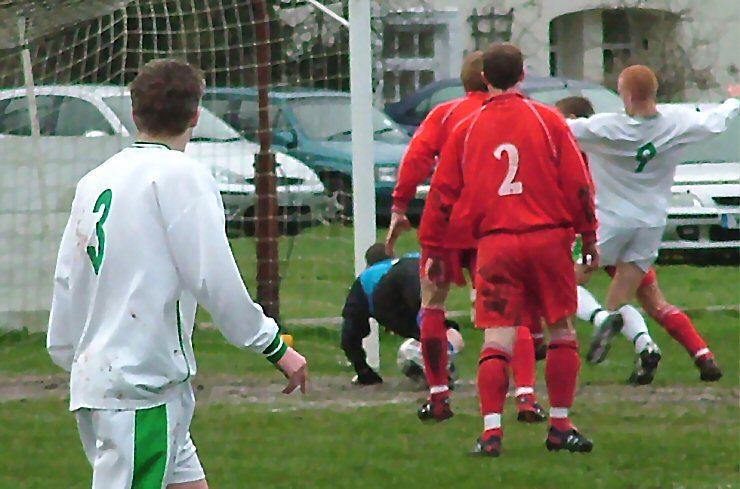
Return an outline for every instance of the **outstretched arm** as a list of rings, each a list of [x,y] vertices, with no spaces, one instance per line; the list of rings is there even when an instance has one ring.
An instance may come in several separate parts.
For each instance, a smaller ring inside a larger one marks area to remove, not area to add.
[[[682,134],[677,137],[679,144],[689,144],[701,141],[725,131],[730,121],[740,113],[740,100],[732,98],[727,100],[722,104],[714,109],[702,112],[687,111],[685,115],[682,112],[681,116],[685,123]]]

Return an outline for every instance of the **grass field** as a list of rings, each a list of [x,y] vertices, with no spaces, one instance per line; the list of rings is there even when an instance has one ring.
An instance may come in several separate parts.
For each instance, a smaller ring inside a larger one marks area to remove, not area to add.
[[[704,309],[708,305],[738,305],[740,277],[737,267],[660,267],[661,283],[671,301],[688,308],[725,370],[725,377],[715,385],[702,384],[687,354],[655,324],[649,324],[665,355],[653,386],[635,388],[625,385],[634,358],[626,341],[618,339],[604,365],[583,367],[574,418],[583,431],[594,438],[597,447],[591,455],[549,454],[543,447],[544,427],[521,425],[514,420],[512,403],[506,406],[504,455],[498,460],[482,460],[466,456],[481,428],[473,384],[480,334],[462,321],[468,347],[459,360],[462,381],[453,398],[457,417],[439,426],[423,426],[415,419],[415,409],[424,394],[401,378],[394,365],[399,338],[382,336],[382,373],[387,382],[379,388],[355,388],[349,385],[351,374],[338,347],[338,331],[328,327],[293,327],[298,347],[309,358],[313,389],[306,397],[278,395],[282,378],[260,357],[230,348],[215,330],[199,330],[194,341],[200,369],[194,383],[200,400],[192,430],[212,488],[320,489],[465,488],[599,489],[740,488],[740,327],[738,309],[711,312]],[[65,411],[66,380],[45,355],[43,335],[15,332],[0,337],[0,489],[89,488],[90,472],[79,445],[73,416]],[[285,318],[337,316],[352,275],[351,241],[345,229],[324,228],[299,236],[283,280],[282,301]],[[249,240],[236,240],[233,245],[245,275],[253,275],[253,249]],[[467,292],[460,289],[453,298],[452,309],[465,309]],[[592,288],[602,297],[606,281],[600,276]],[[583,343],[592,331],[588,324],[578,325]],[[404,250],[411,249],[413,236],[401,244]]]

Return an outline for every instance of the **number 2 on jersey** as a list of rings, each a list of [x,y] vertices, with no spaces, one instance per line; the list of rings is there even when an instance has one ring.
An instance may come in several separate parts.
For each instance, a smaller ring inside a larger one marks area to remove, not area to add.
[[[638,161],[638,165],[635,170],[635,173],[641,173],[644,169],[648,162],[654,158],[657,154],[657,150],[652,142],[649,142],[637,149],[636,160]]]
[[[519,158],[519,153],[517,147],[509,143],[503,143],[494,150],[494,157],[501,161],[503,153],[507,154],[509,162],[509,168],[506,176],[498,191],[498,195],[502,196],[513,195],[517,195],[523,193],[523,184],[520,182],[514,182],[518,170]]]
[[[96,224],[97,247],[89,246],[85,249],[92,263],[95,274],[98,275],[102,264],[105,250],[105,236],[104,225],[109,213],[112,199],[112,193],[111,189],[105,189],[98,197],[93,208],[93,213],[99,213],[102,207],[102,214]]]

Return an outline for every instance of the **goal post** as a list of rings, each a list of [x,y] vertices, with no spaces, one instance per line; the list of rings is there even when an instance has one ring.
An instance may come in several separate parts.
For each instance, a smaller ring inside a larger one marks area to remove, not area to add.
[[[365,268],[365,252],[376,240],[376,220],[373,128],[371,114],[373,107],[372,72],[370,0],[349,0],[349,36],[350,80],[352,119],[352,166],[354,230],[354,259],[355,275],[359,275]],[[368,358],[368,364],[378,370],[380,363],[379,333],[377,321],[371,321],[371,333],[363,342]]]

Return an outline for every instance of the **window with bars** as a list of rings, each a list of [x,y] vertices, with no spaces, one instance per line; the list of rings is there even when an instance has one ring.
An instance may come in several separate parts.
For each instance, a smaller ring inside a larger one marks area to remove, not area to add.
[[[414,22],[406,23],[387,23],[384,27],[382,53],[384,67],[383,78],[383,98],[386,103],[396,101],[419,88],[434,81],[439,61],[436,47],[441,29],[439,25],[431,24],[418,24]]]

